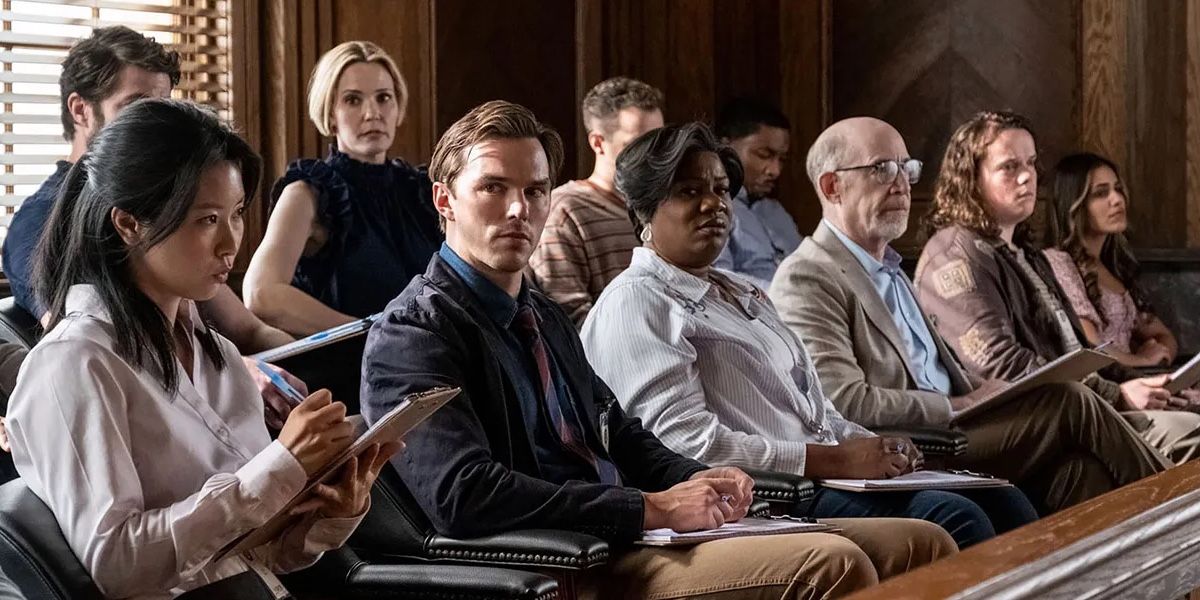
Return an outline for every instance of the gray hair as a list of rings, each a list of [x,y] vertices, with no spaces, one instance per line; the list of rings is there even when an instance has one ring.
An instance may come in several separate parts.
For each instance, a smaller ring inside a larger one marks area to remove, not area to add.
[[[807,174],[817,194],[819,200],[824,201],[825,199],[820,188],[819,180],[822,175],[842,167],[850,160],[852,153],[845,136],[839,132],[828,130],[820,135],[810,148],[806,158],[806,168]]]

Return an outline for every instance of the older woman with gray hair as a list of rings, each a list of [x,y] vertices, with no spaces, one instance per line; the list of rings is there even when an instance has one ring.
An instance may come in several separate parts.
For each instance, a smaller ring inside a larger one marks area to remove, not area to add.
[[[626,412],[636,416],[672,450],[708,463],[789,472],[813,478],[889,478],[920,468],[923,458],[908,439],[880,437],[843,417],[823,394],[804,344],[785,326],[763,291],[741,275],[711,267],[727,242],[731,226],[730,199],[742,182],[742,167],[732,149],[721,145],[705,125],[693,123],[654,130],[636,139],[617,158],[616,185],[627,200],[643,246],[634,250],[631,266],[602,292],[581,332],[587,356],[597,373],[610,385]],[[810,517],[913,517],[942,525],[963,548],[1036,519],[1036,513],[1024,495],[1013,487],[954,493],[936,490],[913,492],[859,494],[821,488],[811,504]]]

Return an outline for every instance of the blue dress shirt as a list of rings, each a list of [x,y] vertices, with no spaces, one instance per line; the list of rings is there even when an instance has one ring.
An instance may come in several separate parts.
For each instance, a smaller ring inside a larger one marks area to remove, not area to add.
[[[900,268],[901,256],[889,246],[885,249],[884,262],[880,262],[826,219],[824,222],[861,264],[889,310],[905,345],[917,386],[922,390],[949,395],[951,390],[951,382],[948,372],[941,360],[935,343],[922,315],[909,281]]]

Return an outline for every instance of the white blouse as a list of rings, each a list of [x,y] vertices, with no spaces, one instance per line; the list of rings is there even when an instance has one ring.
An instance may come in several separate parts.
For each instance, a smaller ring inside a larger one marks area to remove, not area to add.
[[[595,372],[607,383],[626,412],[638,418],[672,450],[703,462],[805,474],[808,443],[830,445],[849,438],[873,436],[870,431],[844,418],[822,393],[814,366],[803,344],[783,323],[765,294],[738,273],[714,269],[713,276],[725,279],[735,291],[733,302],[721,297],[718,286],[667,263],[650,249],[636,248],[630,267],[605,288],[585,321],[581,335],[587,357]]]
[[[136,368],[115,353],[113,326],[94,287],[87,285],[72,286],[66,302],[67,317],[46,334],[24,361],[9,406],[8,425],[16,468],[29,487],[50,507],[71,547],[104,595],[115,598],[171,598],[193,588],[246,571],[251,563],[238,556],[214,562],[215,553],[239,535],[266,522],[301,490],[307,478],[301,465],[282,444],[269,438],[257,389],[232,342],[217,336],[226,367],[218,372],[202,349],[194,332],[202,327],[192,302],[182,302],[177,320],[193,333],[194,362],[191,380],[179,364],[178,392],[170,396],[153,373]],[[323,551],[341,546],[362,518],[318,520],[310,516],[287,531],[277,542],[255,551],[255,560],[274,572],[290,572],[314,563]]]

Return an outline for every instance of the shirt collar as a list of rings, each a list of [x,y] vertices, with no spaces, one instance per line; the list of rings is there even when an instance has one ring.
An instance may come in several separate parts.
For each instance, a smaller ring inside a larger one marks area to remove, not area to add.
[[[469,290],[475,295],[489,318],[502,328],[507,329],[511,324],[520,306],[529,303],[529,295],[528,288],[524,279],[516,300],[460,257],[447,243],[443,242],[438,254],[464,282]]]
[[[64,308],[66,315],[77,314],[88,316],[112,325],[111,315],[95,286],[91,284],[74,284],[69,288]],[[190,331],[196,328],[201,322],[196,313],[195,302],[183,298],[180,303],[175,322],[184,326],[186,331]]]
[[[830,229],[841,242],[855,257],[867,273],[874,274],[880,271],[885,271],[889,273],[899,272],[902,256],[891,247],[886,245],[884,253],[884,260],[881,262],[852,240],[833,224],[827,220],[822,219],[823,223]]]
[[[650,273],[681,294],[690,301],[697,302],[706,295],[714,284],[708,279],[698,277],[669,263],[654,251],[644,247],[634,247],[630,267]],[[720,269],[712,268],[713,275],[724,279],[742,295],[757,295],[755,287],[737,275]]]
[[[649,272],[660,279],[668,286],[683,294],[686,298],[694,302],[700,300],[708,292],[712,285],[710,281],[696,276],[670,264],[653,250],[643,247],[635,247],[631,261],[631,267],[635,267]]]

